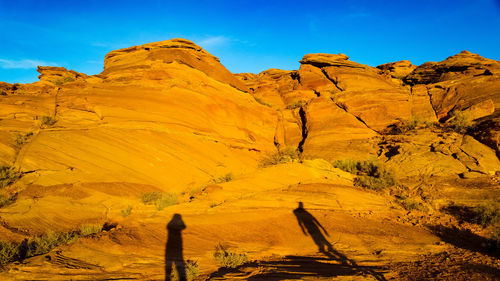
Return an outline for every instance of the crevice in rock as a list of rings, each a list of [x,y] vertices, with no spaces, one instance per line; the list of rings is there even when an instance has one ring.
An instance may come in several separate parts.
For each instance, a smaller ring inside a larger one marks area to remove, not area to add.
[[[436,118],[436,120],[438,120],[438,116],[435,105],[434,105],[432,101],[432,97],[431,95],[428,87],[426,87],[427,94],[429,101],[430,104]],[[413,96],[413,86],[409,86],[411,87],[410,90]]]
[[[298,85],[302,85],[299,73],[296,71],[290,73],[290,77],[294,80],[298,80],[296,81],[300,84]]]
[[[298,149],[301,154],[303,151],[303,146],[307,138],[308,134],[307,124],[307,120],[306,113],[303,106],[301,106],[299,110],[299,114],[301,122],[301,126],[302,138],[298,145]]]
[[[330,99],[337,107],[341,109],[348,114],[353,116],[359,121],[364,124],[367,128],[379,134],[379,132],[373,129],[369,126],[366,123],[366,122],[359,117],[347,111],[347,109],[342,105],[337,104],[333,98],[330,98]]]
[[[317,96],[315,97],[320,97],[320,92],[314,89],[313,88],[314,94]]]
[[[329,76],[326,71],[322,68],[321,70],[325,77],[334,84],[337,89],[341,91],[344,91],[338,84],[336,80],[330,77]]]

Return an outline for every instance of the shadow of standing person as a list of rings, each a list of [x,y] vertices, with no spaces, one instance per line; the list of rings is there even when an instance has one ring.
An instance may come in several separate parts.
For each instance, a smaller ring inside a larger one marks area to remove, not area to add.
[[[184,223],[180,214],[174,214],[171,220],[167,225],[167,230],[168,234],[165,253],[165,280],[170,281],[172,272],[172,266],[175,266],[179,277],[179,281],[186,281],[186,275],[185,264],[183,256],[183,250],[182,235],[181,233],[186,227]]]
[[[325,236],[329,236],[328,232],[324,228],[314,216],[304,209],[302,202],[299,202],[299,206],[293,212],[297,219],[302,231],[306,236],[309,235],[313,240],[317,246],[319,251],[327,256],[332,259],[335,259],[339,261],[343,264],[347,265],[349,261],[346,256],[337,251],[334,250],[332,245]]]
[[[358,265],[354,260],[348,258],[343,254],[335,250],[332,245],[325,236],[330,236],[326,230],[312,214],[305,210],[302,202],[299,202],[298,208],[296,208],[293,212],[297,219],[303,233],[310,236],[318,247],[319,252],[323,253],[331,259],[339,261],[343,265],[358,269],[368,274],[373,276],[377,280],[386,280],[383,275],[373,271],[369,269],[364,269]]]

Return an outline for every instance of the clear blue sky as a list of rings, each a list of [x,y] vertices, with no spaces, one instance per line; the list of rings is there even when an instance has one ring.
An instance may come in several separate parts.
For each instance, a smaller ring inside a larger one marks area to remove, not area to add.
[[[459,0],[447,1],[439,0],[389,1],[365,0],[324,1],[314,0],[305,1],[239,0],[226,1],[208,0],[191,1],[187,0],[166,1],[138,0],[129,1],[83,0],[48,1],[44,0],[0,0],[0,81],[25,83],[37,80],[36,64],[61,66],[88,74],[101,73],[105,54],[114,49],[179,37],[190,39],[221,59],[222,63],[232,72],[259,72],[270,68],[295,69],[299,67],[298,61],[307,53],[345,53],[355,61],[374,66],[388,62],[407,59],[418,65],[428,61],[440,61],[465,49],[488,58],[500,60],[500,0]]]

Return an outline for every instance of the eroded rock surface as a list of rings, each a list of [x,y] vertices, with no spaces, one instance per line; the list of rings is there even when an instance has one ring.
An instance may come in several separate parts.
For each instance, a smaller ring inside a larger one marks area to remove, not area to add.
[[[498,159],[499,139],[500,63],[465,51],[442,61],[415,66],[406,60],[373,67],[351,61],[345,54],[309,54],[302,57],[300,69],[291,71],[272,69],[256,74],[248,73],[232,74],[213,56],[194,43],[184,39],[173,39],[113,51],[105,56],[103,73],[90,76],[60,67],[38,67],[40,81],[29,84],[0,83],[0,164],[18,169],[22,173],[0,191],[1,198],[0,241],[21,243],[23,239],[51,232],[63,233],[78,231],[82,225],[93,224],[105,226],[100,233],[82,238],[70,245],[61,245],[48,253],[7,265],[0,273],[0,279],[34,280],[163,279],[167,233],[166,226],[175,214],[181,215],[186,228],[183,232],[184,258],[198,261],[202,279],[214,280],[284,278],[301,280],[311,277],[351,280],[356,277],[374,280],[395,275],[387,264],[414,261],[421,254],[436,255],[457,246],[436,230],[438,224],[448,227],[464,226],[439,209],[449,201],[475,203],[498,196],[500,163]],[[384,193],[362,188],[356,183],[358,175],[332,167],[335,160],[378,161],[393,172],[392,177],[401,183]],[[247,254],[257,262],[243,266],[239,272],[222,272],[213,259],[213,250],[220,243],[234,251]],[[399,202],[402,185],[408,194],[418,195],[423,209],[407,210]],[[312,233],[315,227],[300,222],[299,212],[320,223],[324,234]],[[176,202],[148,202],[145,196],[159,193]],[[473,125],[455,133],[458,118]],[[490,228],[476,233],[489,235]]]

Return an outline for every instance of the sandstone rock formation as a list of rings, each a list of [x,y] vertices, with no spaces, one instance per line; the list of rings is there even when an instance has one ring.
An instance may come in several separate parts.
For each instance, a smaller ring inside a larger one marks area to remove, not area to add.
[[[449,203],[477,203],[486,198],[498,198],[500,126],[500,63],[465,51],[442,61],[415,66],[406,60],[373,67],[351,61],[345,54],[309,54],[302,57],[300,69],[292,71],[270,69],[257,74],[248,73],[232,74],[213,56],[194,43],[184,39],[173,39],[113,51],[105,56],[103,73],[90,76],[60,67],[38,67],[40,81],[29,84],[0,83],[0,166],[12,167],[12,181],[1,178],[0,201],[0,241],[18,243],[49,232],[73,233],[86,224],[99,224],[101,232],[28,259],[21,264],[8,264],[0,273],[0,279],[84,280],[128,278],[162,280],[167,224],[174,214],[181,214],[187,227],[184,233],[184,257],[198,261],[203,278],[211,280],[291,278],[290,268],[300,268],[291,279],[359,276],[371,280],[396,273],[385,270],[390,262],[412,262],[419,254],[454,253],[453,243],[429,225],[463,226],[462,222],[439,209]],[[331,163],[349,163],[354,160],[382,163],[398,183],[387,187],[387,193],[359,188],[359,175],[336,168]],[[258,260],[236,272],[219,271],[213,259],[213,251],[218,242]],[[331,249],[318,253],[318,238],[304,235],[293,212],[300,201],[328,234],[323,238]],[[169,201],[147,202],[147,194],[163,194],[160,199]],[[408,196],[415,196],[414,209],[405,209]],[[469,226],[480,235],[489,235],[490,228],[476,230],[477,226]]]

